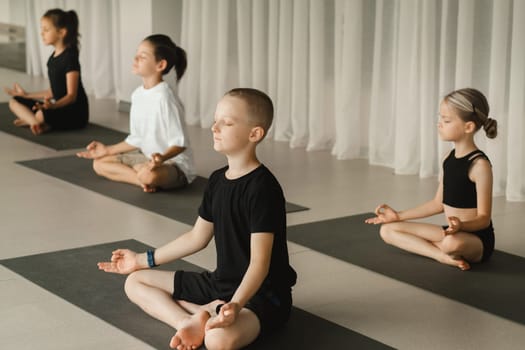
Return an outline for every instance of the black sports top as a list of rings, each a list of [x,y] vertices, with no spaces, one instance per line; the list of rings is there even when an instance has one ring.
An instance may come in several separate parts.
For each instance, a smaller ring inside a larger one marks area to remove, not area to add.
[[[270,232],[274,234],[274,239],[269,272],[262,287],[271,289],[277,292],[289,290],[295,284],[297,276],[295,271],[289,264],[289,259],[286,240],[286,221],[285,200],[283,192],[277,180],[269,170],[263,164],[253,171],[237,179],[231,180],[226,178],[225,174],[229,167],[218,169],[210,176],[198,214],[207,221],[213,222],[217,256],[217,268],[212,274],[213,278],[225,287],[230,284],[235,290],[240,283],[249,265],[250,260],[251,234],[259,232]]]
[[[79,53],[77,49],[68,47],[63,52],[56,56],[54,56],[54,51],[49,58],[47,63],[48,71],[48,75],[54,100],[59,100],[67,94],[67,81],[66,74],[72,71],[76,71],[80,72]],[[84,89],[80,75],[79,77],[76,100],[72,103],[71,107],[86,117],[88,113],[88,99]]]
[[[455,149],[453,149],[443,163],[443,203],[456,208],[477,208],[477,193],[475,183],[471,181],[468,175],[470,167],[475,159],[482,157],[489,160],[487,156],[480,150],[476,150],[460,158],[455,158]]]

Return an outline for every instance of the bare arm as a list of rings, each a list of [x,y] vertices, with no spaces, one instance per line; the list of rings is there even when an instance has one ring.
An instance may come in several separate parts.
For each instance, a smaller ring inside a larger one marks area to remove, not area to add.
[[[442,203],[443,193],[443,184],[441,180],[440,182],[434,198],[433,199],[418,206],[410,209],[398,212],[399,221],[403,221],[410,220],[427,217],[438,214],[443,212],[444,208]]]
[[[274,233],[252,233],[250,245],[250,263],[240,284],[234,294],[231,300],[222,307],[218,316],[210,321],[207,326],[208,329],[214,328],[225,327],[234,323],[239,312],[260,288],[269,271],[271,257],[274,237]]]
[[[192,229],[174,240],[161,247],[156,249],[155,254],[155,262],[159,265],[183,258],[204,249],[209,243],[213,237],[213,223],[207,221],[199,217],[198,217]]]
[[[81,158],[96,159],[107,156],[112,155],[129,152],[138,148],[131,145],[124,141],[113,145],[107,146],[97,141],[93,141],[86,147],[86,151],[78,152],[76,155]]]
[[[46,89],[48,90],[38,91],[39,92],[26,93],[23,97],[30,99],[41,100],[49,99],[53,97],[51,89]]]
[[[205,248],[213,237],[213,224],[199,217],[191,230],[180,236],[176,239],[155,250],[154,256],[156,265],[159,265],[182,258]],[[128,274],[134,271],[148,268],[147,253],[142,253],[138,254],[132,251],[125,249],[117,249],[112,253],[111,262],[98,262],[99,269],[108,272],[123,274]]]
[[[461,222],[460,230],[470,232],[476,231],[488,227],[491,219],[492,199],[492,191],[493,181],[492,170],[489,162],[485,159],[477,159],[471,168],[469,175],[470,179],[476,184],[477,198],[477,214],[475,218],[469,221]]]
[[[260,288],[269,271],[271,257],[274,237],[273,233],[253,233],[251,236],[251,249],[250,262],[247,270],[239,286],[230,301],[236,303],[242,308]]]
[[[54,103],[51,108],[61,108],[71,104],[75,102],[77,98],[79,83],[80,75],[80,71],[71,71],[66,74],[66,84],[67,90],[66,95],[61,98]]]
[[[124,141],[121,142],[113,145],[107,146],[108,151],[108,155],[114,155],[129,152],[137,149],[138,148],[129,144]]]
[[[404,211],[396,211],[386,204],[379,205],[375,210],[376,217],[366,219],[365,222],[369,224],[382,224],[386,223],[416,219],[431,216],[443,212],[444,208],[442,203],[443,189],[442,180],[440,183],[433,199],[418,206]]]
[[[14,83],[12,88],[5,87],[4,90],[8,95],[13,96],[18,96],[31,99],[43,99],[41,100],[48,98],[48,99],[52,97],[52,94],[51,89],[49,89],[42,91],[30,93],[26,92],[18,83]]]
[[[55,109],[62,108],[75,102],[77,97],[79,83],[79,79],[80,73],[77,71],[71,71],[66,74],[66,89],[67,87],[66,95],[56,101],[51,102],[50,97],[45,97],[42,103],[37,103],[35,106],[36,109],[44,109],[42,110],[51,109]]]
[[[152,169],[162,165],[162,163],[174,157],[183,152],[187,148],[183,147],[175,146],[171,146],[162,154],[158,153],[152,154],[151,157],[152,163],[150,168]]]

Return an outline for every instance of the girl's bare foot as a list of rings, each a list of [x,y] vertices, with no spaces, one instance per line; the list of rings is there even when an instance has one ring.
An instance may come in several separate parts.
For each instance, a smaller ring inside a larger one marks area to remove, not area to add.
[[[153,193],[157,191],[157,188],[152,186],[146,185],[143,184],[142,187],[144,192],[149,193]]]
[[[30,126],[30,128],[33,134],[36,135],[40,135],[46,132],[50,129],[48,125],[44,123],[40,124],[35,124]]]
[[[457,267],[463,271],[469,270],[470,268],[470,264],[466,261],[460,257],[456,258],[446,254],[443,254],[446,256],[439,262],[441,262],[445,264]]]
[[[192,315],[187,319],[181,323],[176,333],[172,338],[170,342],[170,347],[174,349],[197,349],[203,344],[205,335],[205,327],[206,323],[210,317],[210,315],[207,311],[203,310]]]
[[[18,118],[13,121],[13,124],[18,127],[22,127],[29,126],[29,124],[21,119],[19,118]]]
[[[456,266],[462,270],[465,271],[470,269],[470,264],[466,261],[462,259],[458,259],[460,260],[455,260],[457,261],[457,265]]]

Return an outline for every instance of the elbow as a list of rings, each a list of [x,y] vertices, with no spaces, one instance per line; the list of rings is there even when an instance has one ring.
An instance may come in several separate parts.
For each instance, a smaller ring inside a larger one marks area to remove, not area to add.
[[[66,99],[67,103],[67,104],[71,104],[76,102],[77,98],[77,94],[76,93],[74,94],[68,94],[66,95],[67,101]]]
[[[481,215],[479,218],[482,226],[484,228],[488,228],[491,223],[491,217],[488,215]]]

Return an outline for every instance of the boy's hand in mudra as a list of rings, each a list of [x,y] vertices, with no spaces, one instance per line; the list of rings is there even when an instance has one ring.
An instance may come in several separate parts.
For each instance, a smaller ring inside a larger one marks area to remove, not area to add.
[[[142,268],[138,265],[137,256],[138,254],[130,250],[126,249],[118,249],[112,252],[111,261],[109,262],[98,262],[97,264],[99,269],[106,272],[124,274],[128,274]]]

